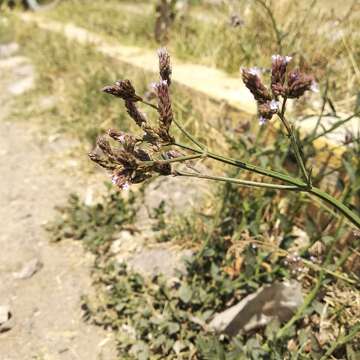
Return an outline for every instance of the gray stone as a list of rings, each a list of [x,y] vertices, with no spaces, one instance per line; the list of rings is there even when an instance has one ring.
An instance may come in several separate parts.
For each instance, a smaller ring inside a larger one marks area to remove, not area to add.
[[[152,222],[151,216],[153,215],[155,209],[157,209],[163,201],[165,204],[165,215],[182,213],[187,210],[199,205],[204,197],[207,186],[207,182],[201,179],[182,178],[167,176],[169,177],[160,177],[151,182],[147,187],[146,190],[143,203],[138,212],[136,222],[137,226],[141,228],[148,227]]]
[[[178,272],[184,273],[186,271],[185,267],[184,258],[192,256],[192,252],[189,250],[184,250],[180,251],[162,246],[163,247],[144,249],[128,260],[129,267],[135,271],[140,273],[145,276],[152,276],[160,274],[164,274],[168,277],[172,277]]]
[[[131,253],[137,249],[139,242],[136,240],[140,237],[135,234],[131,233],[130,231],[124,230],[119,233],[116,238],[112,243],[110,250],[110,253],[114,255],[120,254],[124,256]]]
[[[237,304],[221,313],[217,314],[210,323],[209,327],[217,332],[224,333],[230,336],[236,336],[241,330],[248,331],[265,326],[275,319],[281,322],[287,321],[303,303],[303,297],[300,283],[293,281],[290,282],[276,282],[270,285],[265,285],[260,288],[254,293],[245,297]]]

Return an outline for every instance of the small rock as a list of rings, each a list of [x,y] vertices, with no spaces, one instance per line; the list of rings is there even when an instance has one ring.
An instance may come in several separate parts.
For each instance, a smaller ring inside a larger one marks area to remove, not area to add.
[[[149,228],[154,221],[151,217],[156,209],[164,202],[165,217],[171,214],[180,214],[187,210],[198,206],[204,198],[207,187],[206,183],[201,181],[195,181],[192,179],[184,179],[181,181],[174,177],[160,177],[152,181],[147,187],[143,201],[137,214],[136,223],[139,228]]]
[[[293,244],[291,248],[292,250],[305,248],[305,247],[309,246],[310,242],[310,239],[308,234],[303,230],[296,226],[294,226],[292,230],[292,231],[291,235],[295,237],[294,243]]]
[[[186,272],[184,260],[183,262],[184,257],[188,257],[191,256],[192,252],[188,250],[178,251],[164,247],[161,248],[149,249],[144,249],[139,253],[132,257],[128,262],[129,267],[135,271],[140,273],[145,276],[152,276],[160,274],[163,274],[169,277],[173,277],[177,271]]]
[[[0,306],[0,333],[5,332],[11,329],[12,326],[10,322],[11,316],[11,314],[9,306],[5,306],[7,305],[3,306]]]
[[[35,258],[26,263],[19,272],[14,273],[13,276],[17,279],[27,279],[31,277],[43,267],[43,265],[40,261],[39,259]]]
[[[139,235],[135,234],[135,235],[130,232],[131,231],[124,230],[119,233],[117,239],[113,241],[110,250],[111,253],[115,255],[120,253],[124,256],[131,253],[136,250],[140,242],[141,241],[137,241],[140,240]]]

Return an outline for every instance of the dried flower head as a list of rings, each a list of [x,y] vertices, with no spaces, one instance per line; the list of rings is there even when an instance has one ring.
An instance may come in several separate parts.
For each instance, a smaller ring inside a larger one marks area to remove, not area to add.
[[[316,82],[312,76],[303,73],[298,70],[287,72],[287,67],[292,58],[290,56],[274,55],[272,57],[271,82],[271,94],[268,89],[262,82],[260,78],[260,72],[258,68],[244,69],[242,71],[242,78],[245,85],[253,95],[257,102],[260,125],[264,124],[271,119],[273,115],[277,113],[279,109],[279,104],[278,100],[280,96],[284,98],[297,98],[303,95],[306,90],[318,91]]]
[[[258,102],[262,103],[273,100],[270,92],[262,82],[259,75],[259,70],[255,68],[250,68],[252,69],[242,69],[242,78],[245,85],[250,91]]]
[[[162,79],[159,83],[155,83],[153,86],[158,99],[158,106],[159,118],[160,128],[161,132],[168,133],[173,119],[173,116],[171,104],[169,90],[168,82]]]
[[[161,79],[167,82],[168,86],[172,85],[171,84],[171,77],[172,71],[170,61],[170,56],[166,48],[161,48],[158,50],[159,64],[159,71]]]
[[[134,102],[130,101],[125,101],[125,106],[127,110],[127,112],[130,116],[135,122],[139,127],[142,127],[145,123],[146,125],[147,120],[144,114],[138,110],[138,109]]]
[[[289,98],[298,98],[302,96],[305,92],[311,90],[315,88],[315,80],[313,76],[302,73],[301,71],[297,69],[292,71],[288,73],[288,79],[287,83],[288,87],[286,96]]]
[[[273,55],[272,58],[271,82],[271,88],[273,93],[275,97],[282,96],[286,95],[286,89],[285,85],[287,65],[293,59],[289,56]]]
[[[259,103],[258,106],[258,113],[260,117],[260,125],[262,125],[266,123],[266,121],[271,119],[274,114],[276,114],[279,108],[279,102],[275,100],[271,100],[264,103]]]
[[[125,189],[131,184],[142,182],[152,176],[153,172],[169,175],[171,172],[170,164],[159,164],[155,161],[152,161],[150,154],[143,149],[137,147],[137,141],[133,136],[111,129],[107,132],[110,137],[121,143],[122,147],[120,148],[111,147],[109,140],[107,139],[105,135],[98,138],[96,143],[98,148],[103,153],[100,155],[95,151],[89,154],[90,159],[111,172],[111,178],[113,183],[121,189]],[[167,165],[166,170],[164,165]]]
[[[102,90],[104,92],[120,98],[126,101],[130,101],[134,102],[143,100],[142,99],[142,98],[136,94],[135,90],[132,84],[129,80],[119,80],[121,81],[117,81],[114,85],[104,87]]]

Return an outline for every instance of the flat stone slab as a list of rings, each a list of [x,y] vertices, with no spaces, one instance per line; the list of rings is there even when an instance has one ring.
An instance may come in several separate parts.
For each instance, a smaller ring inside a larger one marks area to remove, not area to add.
[[[289,320],[293,314],[303,304],[303,297],[300,283],[293,281],[287,282],[276,282],[272,284],[263,286],[254,293],[247,296],[238,303],[225,311],[216,315],[210,323],[209,327],[218,332],[226,334],[230,336],[234,336],[242,330],[246,332],[254,329],[263,327],[270,323],[272,320],[276,319],[281,322]]]

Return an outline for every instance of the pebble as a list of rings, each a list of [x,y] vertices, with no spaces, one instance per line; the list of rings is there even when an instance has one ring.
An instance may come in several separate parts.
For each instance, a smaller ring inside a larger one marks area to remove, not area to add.
[[[25,264],[24,265],[20,271],[13,274],[14,278],[19,279],[27,279],[31,277],[43,267],[43,266],[42,262],[38,259],[36,258],[31,260]]]

